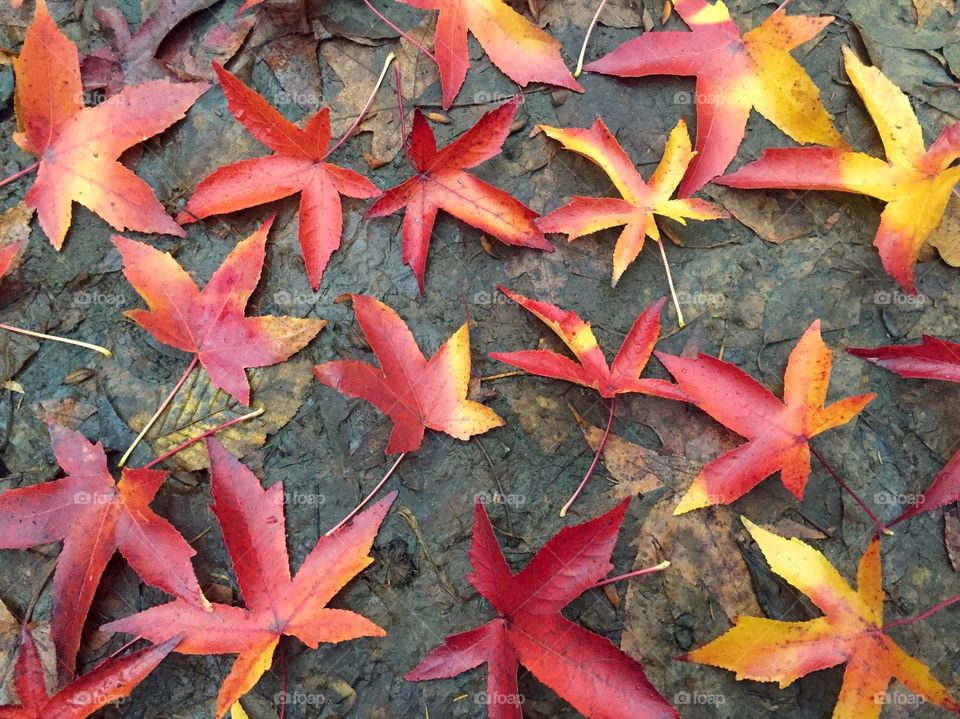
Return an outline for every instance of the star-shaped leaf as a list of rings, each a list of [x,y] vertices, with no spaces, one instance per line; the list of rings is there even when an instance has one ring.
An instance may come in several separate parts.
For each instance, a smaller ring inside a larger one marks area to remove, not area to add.
[[[742,35],[722,0],[712,4],[705,0],[676,0],[672,5],[691,31],[649,32],[625,43],[606,56],[586,66],[587,71],[623,77],[644,77],[658,75],[696,76],[697,80],[695,95],[680,95],[695,102],[697,110],[697,153],[680,185],[679,196],[688,197],[724,171],[734,158],[743,139],[750,112],[753,108],[797,142],[845,147],[820,99],[819,89],[789,52],[815,37],[833,21],[832,17],[788,16],[782,5],[756,28]]]
[[[77,48],[56,26],[42,0],[38,0],[34,21],[29,28],[19,57],[14,62],[17,85],[17,109],[23,131],[13,137],[22,150],[39,157],[38,177],[26,195],[26,206],[36,209],[41,227],[53,246],[60,250],[72,221],[72,202],[78,202],[100,216],[115,229],[186,236],[182,228],[169,217],[149,186],[117,160],[124,151],[175,124],[210,86],[204,83],[173,84],[162,80],[131,87],[95,107],[85,108]]]
[[[702,410],[722,424],[749,441],[705,466],[675,510],[677,514],[716,504],[728,504],[743,495],[773,473],[780,471],[782,484],[798,499],[802,499],[810,471],[810,438],[850,421],[874,398],[874,394],[850,396],[825,407],[833,355],[820,337],[819,319],[806,331],[790,354],[784,378],[784,398],[782,402],[760,383],[734,365],[703,354],[693,359],[656,353],[657,357],[673,375],[682,391]]]
[[[321,383],[345,395],[364,399],[388,416],[395,423],[386,450],[388,454],[414,451],[420,447],[427,427],[464,440],[504,424],[503,420],[483,404],[466,399],[471,371],[469,328],[467,322],[443,344],[429,361],[424,357],[408,327],[394,310],[373,298],[362,295],[352,295],[357,320],[368,343],[379,361],[380,367],[353,360],[332,361],[315,367],[315,375]]]
[[[630,159],[599,117],[591,129],[567,129],[539,126],[548,136],[562,143],[564,147],[591,160],[605,171],[623,199],[573,197],[570,203],[538,220],[537,224],[545,233],[567,233],[569,241],[608,228],[625,226],[614,251],[612,285],[616,285],[623,273],[639,254],[647,237],[659,242],[661,238],[654,216],[660,215],[684,224],[689,220],[708,220],[730,217],[722,208],[699,199],[671,199],[695,154],[692,150],[685,122],[681,119],[670,135],[661,162],[647,183],[637,171]]]
[[[246,305],[261,277],[268,231],[273,221],[271,217],[252,235],[238,244],[212,276],[202,291],[171,255],[124,237],[114,236],[113,240],[123,259],[125,277],[149,305],[149,310],[132,310],[125,313],[162,343],[196,355],[215,386],[225,391],[245,406],[249,404],[250,388],[244,369],[273,365],[285,360],[308,344],[327,324],[321,320],[271,316],[245,317]]]
[[[915,267],[923,244],[940,224],[955,186],[960,182],[960,167],[954,165],[960,154],[960,122],[947,127],[929,149],[925,148],[921,127],[906,95],[877,69],[865,66],[847,47],[843,49],[847,73],[875,123],[885,150],[886,161],[863,153],[831,148],[791,148],[767,150],[759,159],[720,179],[716,183],[739,188],[782,188],[847,192],[874,197],[886,203],[874,242],[885,270],[906,292],[915,293]]]
[[[326,606],[343,587],[374,560],[368,555],[380,526],[397,495],[395,491],[357,516],[352,523],[320,538],[295,576],[291,577],[286,542],[283,483],[278,481],[265,491],[256,476],[224,449],[216,439],[209,439],[213,511],[218,519],[245,604],[244,608],[215,603],[210,612],[180,599],[104,625],[103,630],[137,635],[158,643],[182,633],[182,639],[175,651],[185,654],[239,654],[219,692],[215,716],[220,719],[242,695],[250,690],[271,665],[274,651],[282,636],[295,636],[314,650],[321,642],[336,643],[362,637],[383,637],[386,632],[365,617],[343,609],[331,609]]]
[[[271,155],[237,162],[221,167],[199,183],[188,203],[177,219],[184,224],[211,216],[253,207],[300,193],[299,238],[309,280],[314,290],[318,289],[331,256],[340,247],[343,225],[341,195],[356,198],[372,198],[382,194],[371,182],[358,173],[326,161],[331,139],[329,109],[325,108],[309,119],[303,130],[287,120],[261,96],[242,83],[232,74],[215,64],[231,113],[259,141],[275,152]]]
[[[515,99],[486,114],[469,130],[445,148],[438,151],[434,134],[423,114],[417,109],[409,142],[408,157],[417,175],[388,191],[367,211],[367,217],[384,217],[405,208],[405,215],[402,228],[403,260],[414,271],[422,295],[428,251],[438,211],[443,210],[464,222],[484,231],[505,244],[553,251],[552,247],[534,221],[538,215],[507,193],[478,179],[467,171],[500,154],[519,106],[519,100]]]

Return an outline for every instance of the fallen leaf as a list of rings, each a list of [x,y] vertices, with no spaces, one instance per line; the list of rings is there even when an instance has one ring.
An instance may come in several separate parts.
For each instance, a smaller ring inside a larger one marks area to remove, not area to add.
[[[905,378],[933,379],[960,383],[960,344],[923,334],[920,344],[883,346],[874,348],[848,348],[847,353],[872,362]]]
[[[845,66],[849,77],[875,123],[885,149],[886,161],[862,153],[836,148],[787,148],[766,150],[759,159],[717,180],[718,184],[744,189],[777,188],[847,192],[874,197],[886,203],[874,242],[886,271],[907,293],[916,294],[915,267],[922,246],[941,223],[954,187],[960,180],[960,167],[951,166],[960,156],[960,122],[947,127],[929,149],[925,149],[922,130],[907,96],[876,68],[865,66],[849,48],[844,47]]]
[[[700,199],[671,199],[690,163],[697,154],[692,151],[685,121],[681,119],[669,136],[662,160],[647,184],[623,149],[601,120],[597,118],[590,129],[565,129],[539,125],[548,136],[560,142],[566,149],[579,153],[604,169],[623,199],[575,197],[567,205],[550,213],[536,222],[542,231],[549,233],[565,233],[570,241],[609,228],[625,226],[614,251],[612,286],[616,285],[623,273],[639,254],[647,236],[659,243],[660,235],[655,216],[664,216],[685,225],[687,220],[706,220],[726,218],[728,214],[719,207]]]
[[[74,201],[84,205],[116,229],[185,237],[184,231],[166,213],[150,186],[117,161],[124,151],[161,132],[182,118],[195,101],[210,87],[205,83],[172,84],[162,79],[129,88],[94,107],[84,107],[77,47],[56,27],[43,0],[38,0],[34,20],[28,31],[20,54],[14,65],[17,84],[16,105],[23,131],[13,135],[18,147],[40,159],[36,180],[26,195],[26,206],[37,210],[40,225],[53,246],[60,250],[70,226]]]
[[[406,208],[402,229],[403,261],[414,271],[422,295],[429,246],[438,211],[442,210],[490,235],[505,244],[552,251],[552,247],[534,222],[537,214],[505,192],[478,179],[466,171],[500,154],[519,105],[519,100],[515,99],[484,115],[474,126],[455,141],[438,151],[435,135],[419,109],[415,114],[408,146],[408,158],[417,174],[405,182],[388,190],[367,212],[366,217],[384,217]]]
[[[362,637],[385,637],[385,631],[361,615],[342,609],[331,609],[326,606],[342,587],[374,561],[369,555],[377,531],[398,494],[394,492],[362,512],[351,523],[318,540],[295,576],[291,577],[286,540],[283,482],[277,481],[266,491],[252,472],[231,456],[215,438],[206,441],[211,460],[211,480],[214,512],[220,524],[246,608],[214,603],[210,612],[180,599],[104,625],[103,631],[128,633],[160,643],[182,632],[182,641],[176,646],[177,653],[198,655],[217,654],[240,654],[219,691],[215,716],[220,719],[238,699],[252,689],[271,665],[274,652],[282,636],[294,636],[314,650],[321,642],[336,643]]]
[[[912,0],[917,16],[917,21],[916,25],[918,29],[925,24],[936,8],[941,7],[947,11],[951,15],[955,13],[956,7],[956,0]]]
[[[951,457],[951,458],[934,479],[928,488],[916,497],[914,502],[898,517],[888,525],[891,526],[920,514],[937,510],[943,507],[960,501],[960,450]]]
[[[960,198],[954,193],[949,199],[940,224],[929,236],[926,241],[926,246],[934,248],[945,262],[952,267],[960,267]]]
[[[118,483],[111,477],[102,445],[90,443],[82,434],[51,424],[50,429],[53,450],[65,478],[0,493],[0,549],[25,549],[60,541],[64,542],[53,578],[53,606],[51,634],[59,660],[61,677],[73,676],[81,632],[103,572],[109,560],[118,550],[143,581],[204,610],[204,602],[190,562],[196,552],[167,520],[155,514],[148,506],[166,478],[166,472],[125,468]]]
[[[891,679],[896,678],[915,694],[926,701],[955,713],[960,712],[960,706],[922,663],[907,654],[884,632],[882,571],[879,538],[872,540],[861,560],[857,578],[858,588],[855,592],[821,553],[798,539],[786,539],[766,531],[744,518],[743,523],[759,546],[772,570],[803,593],[825,614],[821,617],[803,622],[785,622],[748,616],[738,618],[733,628],[707,645],[691,652],[681,659],[735,671],[739,680],[778,682],[782,688],[815,671],[847,663],[842,687],[833,714],[834,719],[878,719],[884,704],[879,698],[885,695]]]
[[[746,443],[706,464],[674,511],[679,514],[716,504],[727,504],[742,496],[774,472],[780,471],[782,484],[798,499],[802,499],[810,471],[810,438],[850,421],[874,398],[874,394],[850,396],[825,407],[832,357],[820,334],[820,323],[818,319],[808,329],[791,352],[785,372],[783,403],[757,381],[734,365],[704,354],[689,358],[655,353],[693,403],[717,421],[747,439]]]
[[[282,362],[307,345],[327,324],[321,320],[271,316],[245,317],[245,306],[260,280],[265,254],[267,235],[273,221],[272,217],[248,238],[239,243],[213,275],[202,291],[172,256],[139,242],[115,235],[113,241],[124,261],[124,275],[149,306],[149,310],[132,310],[124,313],[161,342],[185,352],[194,353],[216,387],[223,390],[245,406],[249,406],[250,388],[244,368],[264,367]]]
[[[626,500],[605,515],[579,525],[565,527],[540,550],[523,570],[515,574],[507,563],[482,502],[476,500],[473,539],[469,555],[474,572],[466,578],[495,607],[498,617],[478,628],[447,637],[443,644],[431,651],[405,678],[410,681],[450,678],[487,663],[488,676],[486,693],[489,719],[520,719],[522,712],[516,673],[520,664],[581,713],[593,719],[621,719],[625,716],[647,719],[679,719],[679,715],[646,678],[641,664],[623,653],[607,639],[568,620],[560,613],[568,604],[608,574],[614,566],[609,562],[630,500]]]
[[[22,638],[23,624],[16,619],[2,601],[0,601],[0,706],[16,702],[16,693],[6,688],[14,689],[12,678],[15,672],[17,650]],[[56,652],[51,639],[49,622],[33,623],[31,634],[36,641],[37,652],[42,666],[43,683],[47,687],[56,686],[58,681]]]
[[[313,368],[317,381],[345,395],[364,399],[388,416],[394,424],[386,450],[388,454],[415,451],[421,446],[427,427],[462,440],[503,425],[504,421],[485,405],[466,399],[470,377],[469,324],[465,323],[440,348],[429,361],[424,357],[407,325],[390,307],[366,295],[352,295],[355,313],[365,337],[380,364],[380,368],[355,360],[331,361]]]
[[[737,191],[717,185],[711,187],[708,194],[727,210],[735,219],[758,235],[762,239],[775,245],[792,240],[812,237],[819,222],[814,214],[804,205],[794,200],[783,200],[765,193]],[[829,228],[828,223],[822,223]]]
[[[443,89],[443,109],[449,109],[459,93],[470,66],[468,47],[468,32],[472,33],[495,66],[520,86],[525,87],[531,82],[542,82],[580,92],[584,91],[563,62],[560,43],[500,0],[475,0],[465,4],[458,0],[399,0],[418,9],[438,10],[435,48]]]
[[[4,719],[85,719],[104,707],[128,696],[159,664],[177,644],[180,638],[172,638],[164,643],[135,652],[125,656],[106,660],[87,673],[50,696],[43,682],[43,668],[40,656],[29,629],[24,626],[14,681],[20,704],[0,706],[0,716]]]
[[[303,130],[289,122],[262,97],[221,67],[215,66],[231,113],[258,140],[274,151],[273,155],[237,162],[221,167],[200,182],[177,220],[185,224],[216,215],[253,207],[300,193],[299,239],[311,285],[316,292],[332,253],[340,246],[343,227],[341,197],[369,198],[378,196],[381,192],[366,178],[351,170],[325,162],[331,140],[329,110],[325,108],[309,119]]]

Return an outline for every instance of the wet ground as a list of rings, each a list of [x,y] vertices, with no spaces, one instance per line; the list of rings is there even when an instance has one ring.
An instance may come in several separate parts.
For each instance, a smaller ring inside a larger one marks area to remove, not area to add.
[[[346,201],[344,241],[316,294],[307,285],[296,241],[296,198],[189,226],[189,239],[149,238],[205,281],[233,245],[273,211],[279,214],[252,312],[327,318],[330,326],[292,363],[257,376],[254,403],[269,410],[264,419],[230,434],[231,447],[267,484],[284,481],[291,557],[295,569],[315,542],[367,492],[393,461],[383,454],[391,425],[368,404],[346,399],[312,381],[309,364],[366,350],[348,304],[333,303],[342,292],[370,293],[388,303],[408,322],[424,350],[432,353],[470,314],[475,378],[507,370],[485,356],[489,351],[557,344],[537,321],[496,293],[498,284],[572,309],[591,321],[611,357],[638,312],[668,291],[658,253],[649,247],[612,290],[609,281],[614,234],[604,233],[543,253],[482,245],[480,232],[443,217],[433,237],[424,298],[400,256],[399,217],[362,222],[363,202]],[[570,408],[601,427],[608,411],[593,393],[551,380],[517,377],[481,383],[481,392],[509,425],[464,444],[431,432],[419,452],[403,461],[394,481],[401,494],[376,543],[377,563],[335,600],[385,626],[390,636],[309,650],[292,639],[285,642],[291,718],[484,717],[475,697],[486,687],[484,669],[445,681],[409,684],[401,677],[444,637],[490,618],[491,609],[465,580],[474,495],[507,498],[489,507],[510,561],[519,568],[564,524],[557,514],[593,457]],[[644,664],[653,683],[689,717],[828,717],[843,670],[820,671],[788,687],[736,681],[730,672],[676,662],[673,657],[724,632],[736,613],[802,621],[818,612],[770,572],[738,521],[739,515],[814,543],[850,578],[873,529],[867,517],[816,464],[803,502],[798,504],[773,478],[733,505],[671,519],[668,515],[698,469],[737,440],[699,412],[667,401],[639,397],[618,401],[615,434],[643,447],[657,481],[632,484],[612,468],[599,470],[569,519],[594,517],[637,489],[614,559],[617,573],[671,559],[671,571],[581,596],[566,614],[618,643]],[[899,295],[871,245],[881,207],[872,201],[822,193],[739,193],[708,187],[705,192],[743,219],[667,228],[678,243],[667,247],[688,324],[680,330],[673,308],[666,310],[661,350],[719,352],[780,394],[786,354],[813,319],[820,318],[831,348],[905,342],[927,334],[960,338],[960,274],[934,255],[918,266],[919,299]],[[57,476],[43,420],[51,416],[104,443],[115,461],[190,360],[155,341],[120,313],[139,304],[101,220],[77,206],[65,249],[56,254],[34,224],[27,261],[0,289],[0,320],[109,345],[116,359],[0,333],[0,382],[16,381],[0,394],[0,489],[28,485]],[[851,45],[910,92],[928,141],[960,116],[960,33],[944,2],[937,3],[920,31],[911,0],[794,0],[790,12],[838,16],[821,36],[795,53],[817,82],[842,134],[857,148],[880,155],[880,141],[842,72],[840,47]],[[600,114],[646,176],[652,171],[679,116],[694,126],[693,81],[672,78],[626,81],[587,74],[584,96],[532,86],[503,153],[476,172],[544,213],[574,194],[604,196],[612,186],[596,168],[529,133],[537,123],[584,127]],[[267,0],[230,68],[296,121],[328,104],[340,133],[353,122],[397,37],[356,0]],[[906,381],[837,351],[830,397],[873,391],[879,395],[858,420],[815,440],[816,447],[885,520],[900,514],[896,496],[921,491],[956,448],[960,390],[949,384]],[[219,90],[205,94],[184,121],[130,158],[173,213],[213,166],[264,152],[229,115]],[[944,546],[942,512],[904,524],[883,545],[888,620],[916,614],[960,590]],[[193,541],[201,584],[219,601],[240,601],[210,504],[202,453],[183,456],[153,506]],[[125,703],[102,716],[205,718],[232,657],[170,657]],[[387,188],[406,178],[392,78],[375,104],[373,116],[335,158]],[[97,625],[164,600],[117,558],[108,569],[90,619],[81,661],[89,667],[126,641],[97,633]],[[473,68],[446,125],[433,125],[443,142],[453,138],[516,89],[472,42]],[[956,611],[895,631],[898,640],[950,688],[960,685]],[[198,377],[178,409],[133,459],[143,463],[187,434],[237,412]],[[0,553],[0,598],[18,617],[44,582],[58,548]],[[660,24],[661,0],[611,2],[587,55],[593,59],[641,31],[645,19]],[[594,6],[583,0],[532,1],[573,59]],[[399,50],[407,106],[439,111],[440,89],[433,69],[405,44]],[[106,44],[90,2],[50,2],[52,13],[84,52]],[[13,146],[12,72],[6,65],[0,73],[4,176],[32,162]],[[525,717],[574,717],[576,713],[526,673],[520,675]],[[282,672],[276,664],[244,702],[253,719],[276,719]],[[238,3],[209,3],[180,26],[171,51],[233,14]],[[755,114],[739,157],[742,162],[789,140]],[[0,45],[16,51],[33,7],[0,11]],[[402,26],[429,38],[430,15],[384,0],[375,4]],[[938,717],[896,684],[883,717]],[[757,25],[776,7],[771,1],[735,0],[729,4],[743,30]],[[0,189],[0,209],[15,207],[28,188],[26,181]],[[152,4],[126,0],[120,6],[134,28]],[[49,616],[48,588],[37,605],[37,619]]]

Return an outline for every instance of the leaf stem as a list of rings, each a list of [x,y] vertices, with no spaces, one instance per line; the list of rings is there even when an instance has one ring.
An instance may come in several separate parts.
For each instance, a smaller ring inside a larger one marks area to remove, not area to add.
[[[895,533],[881,522],[881,521],[852,488],[842,479],[838,473],[822,456],[811,443],[807,442],[810,450],[813,455],[829,473],[840,487],[850,495],[865,512],[883,534],[892,535]]]
[[[109,358],[112,358],[112,351],[101,346],[81,341],[53,335],[36,332],[0,323],[0,329],[19,334],[41,339],[54,341],[84,348],[97,352]]]
[[[592,474],[600,458],[610,433],[614,419],[616,396],[614,395],[610,402],[610,411],[607,425],[602,438],[598,446],[593,460],[590,466],[577,489],[560,511],[560,518],[565,517],[567,513],[585,486]]]
[[[885,632],[892,628],[912,624],[924,620],[936,613],[960,601],[960,593],[935,605],[925,612],[919,615],[898,620],[885,625],[880,630]]]
[[[158,408],[154,414],[141,431],[121,458],[119,463],[119,467],[124,467],[130,456],[136,447],[142,440],[169,405],[196,366],[199,360],[199,355],[194,355],[193,359],[170,393]]]
[[[187,440],[179,445],[156,458],[142,467],[142,469],[150,469],[182,451],[190,446],[237,424],[254,418],[260,416],[265,413],[265,408],[260,408],[252,412],[236,418],[215,427],[207,430],[198,435]]]
[[[678,315],[678,325],[682,328],[686,325],[675,288],[670,267],[666,255],[663,238],[657,241],[665,270],[668,283],[672,299]]]
[[[613,577],[605,579],[590,585],[589,589],[598,588],[617,582],[662,571],[671,565],[671,561],[664,561],[657,565],[639,570],[634,571]]]
[[[579,78],[582,73],[585,58],[585,54],[592,34],[598,22],[600,16],[608,0],[601,0],[600,4],[589,26],[584,39],[579,56],[575,72],[573,74],[574,78]]]
[[[393,474],[408,453],[403,452],[382,479],[363,501],[332,529],[325,533],[325,536],[329,536],[338,530],[353,518],[358,513],[362,510],[364,506],[372,500],[372,499],[386,483]]]
[[[286,715],[286,710],[288,702],[287,687],[288,679],[286,655],[284,641],[284,637],[280,635],[279,642],[279,660],[281,668],[281,688],[282,696],[284,700],[281,704],[279,719],[285,719]]]
[[[410,35],[392,22],[381,13],[367,0],[363,0],[369,9],[383,22],[400,35],[411,43],[436,64],[439,64],[435,55],[426,49],[422,44],[417,41]]]
[[[371,94],[366,104],[353,124],[338,142],[326,152],[324,158],[328,157],[343,145],[356,130],[363,121],[374,101],[382,85],[389,67],[396,57],[392,51],[387,57],[381,73]]]
[[[15,181],[36,170],[39,165],[39,161],[0,181],[0,188]]]

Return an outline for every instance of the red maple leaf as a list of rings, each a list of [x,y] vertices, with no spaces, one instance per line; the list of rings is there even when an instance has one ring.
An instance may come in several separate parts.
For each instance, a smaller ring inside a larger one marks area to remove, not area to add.
[[[404,677],[410,681],[449,678],[486,664],[488,668],[487,692],[488,716],[492,719],[520,719],[522,702],[516,678],[520,664],[584,715],[595,719],[679,719],[679,715],[645,677],[642,665],[618,649],[611,641],[564,618],[562,609],[612,570],[610,559],[630,500],[626,500],[608,513],[583,524],[565,527],[541,549],[524,569],[515,575],[505,560],[482,502],[476,501],[473,538],[469,556],[474,571],[466,579],[495,607],[498,617],[476,629],[450,636]]]
[[[578,361],[574,362],[567,357],[548,350],[534,350],[490,353],[491,358],[512,365],[532,374],[571,382],[597,391],[603,398],[612,399],[618,394],[640,393],[688,402],[690,398],[669,381],[658,379],[641,379],[640,375],[646,367],[660,332],[660,314],[667,298],[661,298],[637,317],[613,363],[610,367],[589,325],[573,311],[566,311],[548,303],[533,300],[501,287],[499,289],[546,324],[574,354]]]
[[[357,172],[326,162],[331,138],[329,109],[325,108],[309,119],[303,130],[287,120],[261,96],[218,65],[214,64],[231,113],[259,141],[274,151],[273,155],[236,162],[219,168],[201,182],[177,219],[185,224],[214,215],[232,212],[300,194],[299,239],[311,285],[317,291],[332,253],[340,247],[343,227],[341,195],[356,198],[373,198],[381,194],[378,188]]]
[[[625,43],[604,57],[586,66],[587,71],[623,77],[644,77],[658,75],[696,76],[696,93],[677,102],[695,102],[697,110],[697,153],[679,189],[680,197],[688,197],[724,171],[734,158],[743,138],[752,107],[796,141],[845,147],[820,99],[818,88],[800,65],[790,56],[790,51],[815,37],[833,21],[832,17],[788,16],[783,5],[758,26],[743,36],[722,1],[711,3],[706,0],[676,0],[672,5],[691,31],[648,32]]]
[[[693,403],[717,421],[749,440],[705,466],[675,510],[677,514],[716,504],[727,504],[740,497],[776,471],[780,471],[782,484],[798,499],[802,499],[810,471],[810,438],[850,421],[874,398],[874,394],[850,396],[825,407],[832,360],[831,352],[820,337],[820,323],[818,319],[806,331],[790,354],[784,381],[784,402],[777,399],[768,389],[734,365],[704,354],[693,359],[656,353],[657,358],[664,364]]]
[[[464,222],[489,234],[505,244],[552,251],[553,248],[535,222],[538,215],[509,194],[478,179],[466,171],[500,154],[521,101],[517,98],[486,114],[469,130],[445,148],[438,150],[434,133],[426,119],[418,109],[415,114],[408,146],[408,157],[417,175],[388,191],[367,212],[367,217],[383,217],[406,208],[402,229],[403,261],[414,271],[422,295],[428,250],[437,214],[441,209]]]
[[[560,43],[507,5],[503,0],[472,0],[468,3],[457,0],[399,0],[418,9],[439,11],[435,39],[435,49],[443,90],[443,108],[449,109],[461,89],[470,66],[468,46],[468,32],[472,33],[496,66],[521,87],[525,87],[531,82],[542,82],[582,92],[583,88],[574,78],[563,61]]]
[[[424,357],[408,327],[394,310],[373,298],[365,295],[352,295],[355,314],[367,341],[380,363],[380,367],[353,360],[331,361],[313,368],[318,381],[348,396],[361,398],[371,403],[392,420],[394,425],[386,450],[387,454],[414,451],[420,447],[427,427],[463,440],[505,424],[488,406],[466,399],[471,369],[468,323],[464,323],[456,333],[443,344],[429,361]]]
[[[871,348],[847,348],[850,354],[870,361],[905,378],[935,379],[960,383],[960,344],[932,336],[924,335],[919,345],[896,345]]]
[[[186,236],[182,228],[169,217],[149,186],[117,160],[124,151],[162,131],[183,117],[199,96],[210,87],[205,83],[173,84],[162,80],[131,87],[95,107],[85,108],[77,47],[57,28],[42,0],[38,0],[35,18],[28,31],[20,56],[14,61],[17,84],[17,108],[24,129],[13,137],[21,149],[39,158],[37,179],[24,198],[28,207],[36,209],[41,227],[54,247],[60,250],[70,225],[74,200],[94,212],[116,229]]]
[[[255,475],[227,452],[217,440],[209,438],[207,446],[210,455],[213,510],[219,522],[246,608],[214,603],[210,612],[180,599],[105,625],[102,630],[134,634],[158,643],[182,633],[176,652],[184,654],[240,654],[219,691],[215,717],[222,717],[240,697],[251,689],[270,666],[275,648],[283,635],[296,637],[315,650],[320,642],[335,643],[357,638],[386,636],[384,631],[370,620],[347,610],[326,608],[327,603],[356,575],[374,561],[369,553],[378,530],[398,493],[392,493],[356,517],[352,523],[320,538],[295,576],[291,577],[286,542],[283,483],[278,481],[265,491]]]
[[[45,686],[43,668],[39,654],[29,629],[24,625],[22,632],[22,641],[14,675],[14,686],[21,704],[0,706],[0,719],[85,719],[109,704],[128,696],[133,690],[172,651],[180,637],[175,637],[164,643],[135,652],[123,657],[106,660],[50,697]]]
[[[245,369],[272,365],[283,361],[308,344],[327,324],[321,320],[271,316],[245,317],[245,306],[259,282],[264,261],[267,235],[273,221],[272,216],[251,236],[237,245],[210,279],[202,291],[172,256],[149,246],[120,236],[114,236],[113,241],[124,260],[124,275],[149,305],[149,310],[134,310],[124,313],[163,343],[195,355],[208,374],[212,383],[246,406],[251,398]]]
[[[61,479],[0,493],[0,549],[26,549],[54,542],[64,542],[53,578],[53,606],[51,634],[64,676],[73,674],[82,629],[102,574],[109,560],[117,550],[146,583],[155,586],[204,612],[205,604],[190,561],[196,552],[168,521],[154,513],[149,506],[167,475],[161,471],[125,468],[118,483],[111,477],[102,445],[90,443],[81,433],[50,424],[53,451],[66,476]]]

